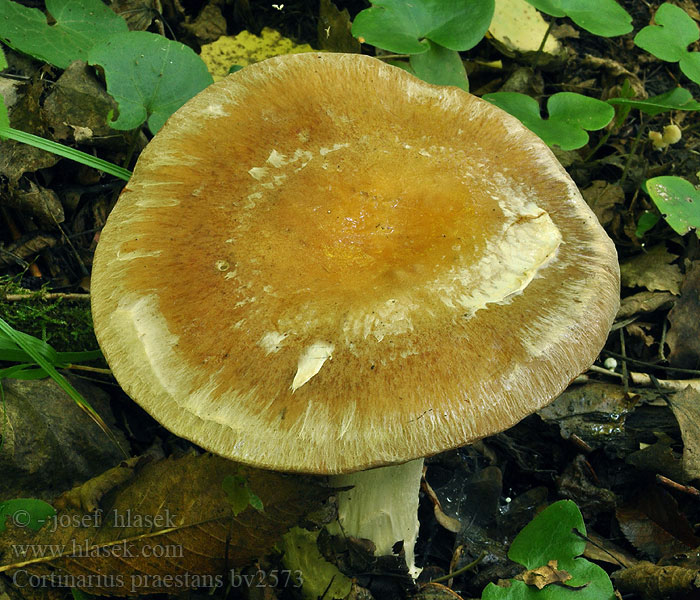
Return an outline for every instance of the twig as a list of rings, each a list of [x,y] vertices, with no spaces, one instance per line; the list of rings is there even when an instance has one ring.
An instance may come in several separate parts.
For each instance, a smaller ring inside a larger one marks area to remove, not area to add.
[[[656,481],[672,489],[697,497],[700,497],[700,490],[692,486],[683,485],[676,482],[662,475],[658,474],[656,476]]]
[[[664,370],[695,375],[700,376],[700,370],[694,369],[689,369],[666,366],[661,365],[627,357],[615,352],[607,350],[602,350],[603,353],[609,356],[627,361],[628,363],[647,367],[648,368]]]
[[[597,365],[593,365],[587,370],[605,375],[618,378],[622,378],[624,376],[620,374],[606,368],[595,366]]]
[[[86,293],[42,293],[27,294],[7,294],[3,297],[5,301],[20,301],[34,299],[39,299],[45,301],[57,300],[78,301],[90,301],[90,294]]]
[[[92,367],[83,365],[73,364],[69,364],[66,368],[73,370],[77,370],[89,372],[102,374],[111,376],[112,374],[111,370],[102,368]]]
[[[688,379],[684,380],[680,379],[675,380],[657,379],[649,374],[633,372],[630,374],[633,384],[640,386],[658,386],[659,389],[667,391],[681,391],[689,386],[700,391],[700,379]]]

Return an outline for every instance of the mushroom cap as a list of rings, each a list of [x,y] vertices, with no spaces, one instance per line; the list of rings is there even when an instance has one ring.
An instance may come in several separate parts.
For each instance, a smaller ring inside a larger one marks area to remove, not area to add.
[[[92,276],[92,307],[97,338],[121,387],[169,430],[220,455],[264,468],[314,473],[343,473],[400,462],[454,448],[503,430],[549,402],[593,362],[604,343],[618,306],[619,274],[614,246],[547,145],[507,113],[459,89],[430,85],[366,55],[312,54],[277,57],[248,67],[207,88],[176,112],[147,146],[101,235]]]

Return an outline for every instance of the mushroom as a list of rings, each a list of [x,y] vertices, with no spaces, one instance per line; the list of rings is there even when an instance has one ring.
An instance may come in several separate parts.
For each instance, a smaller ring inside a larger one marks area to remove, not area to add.
[[[618,306],[619,272],[613,245],[548,147],[507,113],[459,89],[431,85],[368,56],[312,53],[277,57],[246,68],[204,90],[175,113],[144,150],[100,237],[92,277],[92,308],[97,337],[114,374],[125,391],[168,429],[217,454],[262,468],[316,474],[356,474],[341,481],[358,487],[347,494],[357,500],[368,486],[378,506],[363,503],[358,515],[341,505],[344,533],[365,536],[383,520],[397,529],[385,535],[377,533],[379,554],[403,539],[411,569],[421,458],[470,443],[509,427],[555,398],[575,376],[590,366],[603,345]]]

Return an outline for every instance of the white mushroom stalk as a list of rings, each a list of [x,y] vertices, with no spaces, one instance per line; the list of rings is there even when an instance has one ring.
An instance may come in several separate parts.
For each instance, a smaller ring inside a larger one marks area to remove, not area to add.
[[[351,490],[338,493],[338,522],[328,527],[331,533],[372,540],[375,545],[375,554],[379,556],[392,555],[397,542],[402,542],[409,574],[416,579],[422,570],[415,565],[415,545],[419,531],[418,511],[420,486],[423,470],[424,459],[418,459],[399,465],[394,465],[346,475],[333,476],[330,483],[335,487],[353,486]]]

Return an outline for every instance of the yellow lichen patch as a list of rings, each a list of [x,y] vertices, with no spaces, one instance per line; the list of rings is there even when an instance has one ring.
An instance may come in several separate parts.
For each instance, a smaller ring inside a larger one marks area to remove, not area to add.
[[[548,24],[537,10],[525,0],[497,0],[495,4],[495,12],[488,32],[499,48],[507,55],[519,55],[536,52],[548,30]],[[560,43],[553,36],[548,36],[542,52],[551,58],[561,55],[563,51]]]
[[[201,57],[216,82],[229,74],[229,69],[234,65],[246,66],[277,55],[292,54],[315,51],[307,44],[297,45],[291,39],[283,37],[279,32],[269,28],[264,28],[259,37],[245,30],[235,36],[222,36],[213,43],[202,46]]]

